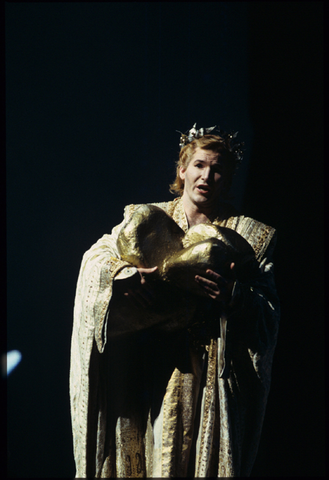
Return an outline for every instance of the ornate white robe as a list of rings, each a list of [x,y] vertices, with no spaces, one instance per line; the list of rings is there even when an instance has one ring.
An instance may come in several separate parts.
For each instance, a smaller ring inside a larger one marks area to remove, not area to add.
[[[71,350],[70,395],[76,477],[84,478],[103,477],[107,478],[152,477],[228,477],[249,475],[256,456],[270,384],[272,360],[277,338],[279,319],[279,305],[274,282],[271,258],[275,243],[275,230],[248,217],[231,215],[227,209],[219,209],[211,220],[214,224],[234,229],[247,240],[254,249],[258,263],[257,273],[247,282],[236,281],[231,301],[220,320],[221,330],[207,342],[194,345],[191,333],[185,328],[180,332],[164,333],[154,329],[111,337],[111,311],[116,278],[129,277],[136,270],[121,259],[116,246],[117,235],[125,221],[136,209],[136,204],[125,207],[123,222],[103,237],[84,254],[77,285]],[[181,198],[170,202],[154,204],[166,211],[186,233],[188,226]]]

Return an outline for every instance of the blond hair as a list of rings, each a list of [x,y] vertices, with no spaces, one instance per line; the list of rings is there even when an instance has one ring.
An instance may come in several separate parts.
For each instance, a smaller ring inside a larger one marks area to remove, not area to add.
[[[200,148],[204,150],[210,150],[215,153],[220,153],[224,160],[227,167],[227,174],[228,178],[226,180],[227,187],[225,190],[228,192],[232,182],[232,178],[237,164],[236,158],[231,150],[230,141],[219,136],[208,134],[194,140],[183,147],[180,152],[178,161],[176,163],[176,179],[170,186],[170,192],[176,195],[182,196],[184,189],[184,182],[180,177],[180,167],[187,168],[197,148]]]

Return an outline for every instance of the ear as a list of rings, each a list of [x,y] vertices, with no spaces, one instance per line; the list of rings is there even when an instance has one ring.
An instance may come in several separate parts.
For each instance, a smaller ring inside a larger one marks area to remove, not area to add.
[[[185,180],[185,173],[186,169],[185,168],[181,166],[180,168],[179,175],[181,179],[181,180]]]

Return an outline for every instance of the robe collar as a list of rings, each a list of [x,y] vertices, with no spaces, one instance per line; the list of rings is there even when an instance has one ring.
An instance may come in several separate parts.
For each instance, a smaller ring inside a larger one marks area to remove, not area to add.
[[[206,223],[218,225],[222,225],[225,220],[234,215],[236,215],[236,212],[233,206],[223,202],[220,202],[215,208],[213,212],[210,214]],[[184,208],[183,204],[182,197],[179,197],[174,200],[174,205],[173,220],[184,230],[185,234],[189,229],[187,217]]]

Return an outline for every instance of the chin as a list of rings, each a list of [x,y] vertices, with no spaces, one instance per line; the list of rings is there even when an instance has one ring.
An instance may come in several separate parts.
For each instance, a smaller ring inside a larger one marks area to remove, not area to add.
[[[204,197],[200,195],[195,198],[195,203],[204,204],[204,203],[208,203],[210,199],[206,197]]]
[[[213,206],[214,204],[215,206],[215,201],[211,199],[203,198],[199,199],[196,199],[195,203],[201,207],[206,207],[208,208]]]
[[[219,200],[219,196],[213,197],[205,197],[201,196],[197,198],[195,203],[200,205],[201,206],[209,208],[215,207],[217,204]]]

